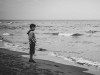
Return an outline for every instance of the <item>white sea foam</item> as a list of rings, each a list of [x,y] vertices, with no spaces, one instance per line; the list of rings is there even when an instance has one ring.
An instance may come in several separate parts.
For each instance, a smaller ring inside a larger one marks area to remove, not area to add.
[[[28,53],[28,51],[26,47],[23,47],[19,45],[11,44],[13,43],[4,42],[5,47],[9,48],[10,50],[15,51],[21,52]]]
[[[54,53],[51,52],[47,55],[54,56],[56,57],[57,55]]]
[[[100,68],[100,62],[96,62],[88,60],[83,58],[71,57],[66,57],[59,55],[61,56],[54,54],[56,53],[50,52],[49,55],[61,58],[70,62],[77,63],[78,64],[90,66],[94,66]]]
[[[6,35],[7,36],[11,34],[7,33],[3,33],[3,35]]]
[[[64,36],[70,36],[74,34],[72,33],[60,33],[57,35]]]
[[[12,22],[7,23],[10,24],[12,24]]]

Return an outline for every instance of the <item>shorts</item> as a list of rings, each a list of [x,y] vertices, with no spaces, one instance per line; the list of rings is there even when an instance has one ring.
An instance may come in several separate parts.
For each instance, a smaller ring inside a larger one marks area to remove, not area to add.
[[[32,54],[35,54],[35,43],[31,43],[33,44],[30,44],[30,52],[28,53]]]

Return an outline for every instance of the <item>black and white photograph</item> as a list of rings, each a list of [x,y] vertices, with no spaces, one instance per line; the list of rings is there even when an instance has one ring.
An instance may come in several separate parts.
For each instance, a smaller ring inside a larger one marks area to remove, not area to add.
[[[0,0],[0,75],[100,75],[100,0]]]

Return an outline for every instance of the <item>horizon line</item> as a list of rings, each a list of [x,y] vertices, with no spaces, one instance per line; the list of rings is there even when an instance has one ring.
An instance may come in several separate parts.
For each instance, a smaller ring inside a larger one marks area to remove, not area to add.
[[[16,20],[21,21],[19,20],[27,21],[31,20],[36,21],[40,20],[39,21],[45,20],[49,20],[47,21],[52,20],[56,21],[56,20],[60,21],[60,19],[0,19],[0,21],[7,20],[7,21],[10,20],[14,20],[12,21]],[[61,19],[62,21],[65,20],[97,20],[95,19]],[[99,19],[98,18],[98,20],[99,20]]]

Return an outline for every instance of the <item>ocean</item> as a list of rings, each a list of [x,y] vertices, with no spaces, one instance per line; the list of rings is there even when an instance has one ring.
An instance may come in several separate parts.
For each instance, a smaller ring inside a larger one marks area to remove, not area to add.
[[[48,54],[54,56],[62,58],[71,61],[76,61],[74,62],[82,61],[80,62],[84,64],[89,63],[93,63],[88,65],[93,65],[99,67],[100,67],[100,33],[100,20],[1,20],[0,23],[0,36],[1,36],[6,39],[6,43],[7,42],[17,45],[16,47],[22,47],[27,49],[23,51],[29,51],[29,44],[28,40],[27,31],[29,30],[29,26],[32,22],[33,23],[37,25],[35,32],[36,37],[37,41],[36,46],[36,50],[39,51],[39,49],[43,49],[40,51],[44,52],[48,52]],[[15,49],[18,50],[18,48]],[[84,63],[83,61],[84,59]],[[7,47],[7,44],[6,45]]]

